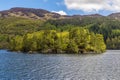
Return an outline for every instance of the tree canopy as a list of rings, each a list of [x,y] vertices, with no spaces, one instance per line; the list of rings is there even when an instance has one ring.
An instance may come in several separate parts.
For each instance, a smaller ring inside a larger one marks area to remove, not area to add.
[[[88,31],[90,30],[86,29],[77,27],[75,28],[73,28],[69,31],[62,31],[64,32],[53,30],[42,30],[38,32],[30,33],[26,34],[22,37],[23,36],[15,36],[12,40],[11,38],[10,45],[11,43],[10,48],[11,50],[22,51],[28,51],[26,52],[33,51],[38,51],[44,53],[85,53],[89,52],[100,53],[105,51],[106,49],[105,42],[104,44],[103,36],[100,34],[95,34]]]

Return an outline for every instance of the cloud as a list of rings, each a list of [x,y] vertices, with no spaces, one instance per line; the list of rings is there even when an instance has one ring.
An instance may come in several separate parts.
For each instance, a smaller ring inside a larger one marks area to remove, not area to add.
[[[61,10],[59,11],[53,11],[51,12],[57,13],[61,15],[67,15],[67,13]]]
[[[77,10],[81,10],[85,12],[94,12],[103,11],[107,11],[120,12],[120,0],[64,0],[64,3],[68,9]]]

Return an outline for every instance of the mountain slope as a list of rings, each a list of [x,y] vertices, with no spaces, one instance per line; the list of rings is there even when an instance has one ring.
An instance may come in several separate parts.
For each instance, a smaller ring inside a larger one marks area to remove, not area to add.
[[[18,7],[14,8],[9,9],[11,10],[0,11],[0,17],[9,17],[13,16],[16,17],[20,17],[34,19],[40,19],[45,20],[50,19],[54,19],[62,17],[62,16],[56,13],[50,12],[46,10],[40,9],[27,8],[23,8]]]
[[[113,19],[120,20],[120,13],[113,13],[107,16],[110,18]]]
[[[37,31],[46,30],[51,30],[64,31],[68,31],[75,27],[82,27],[88,29],[89,29],[90,32],[94,32],[94,33],[98,34],[98,33],[103,35],[104,36],[104,40],[106,43],[108,49],[120,49],[120,20],[119,22],[120,18],[119,13],[115,13],[108,16],[103,16],[98,14],[86,15],[75,15],[71,16],[67,15],[63,16],[59,14],[50,12],[42,9],[23,8],[11,8],[10,10],[2,11],[0,11],[0,48],[4,48],[4,47],[8,46],[6,42],[10,42],[8,41],[12,38],[11,37],[18,35],[22,36],[28,33],[32,33]]]
[[[107,17],[107,18],[120,20],[120,13],[113,13],[107,16],[105,16],[98,14],[83,15],[72,15],[74,16],[64,15],[64,16],[57,13],[52,12],[42,9],[27,8],[17,7],[13,7],[15,8],[12,8],[8,10],[0,11],[0,17],[5,17],[3,18],[8,17],[19,17],[33,19],[39,19],[43,20],[54,19],[62,19],[69,18],[67,19],[72,18],[76,18],[76,17],[81,19],[82,18],[87,17],[96,18]]]
[[[105,17],[99,14],[84,15],[75,15],[71,16],[67,15],[61,15],[57,13],[51,12],[46,10],[40,9],[29,8],[15,7],[16,8],[12,8],[8,10],[0,11],[0,17],[5,17],[3,18],[10,17],[19,17],[33,19],[39,19],[43,20],[54,19],[58,19],[71,18],[75,18],[78,17],[76,18],[90,17],[96,17],[94,18]]]

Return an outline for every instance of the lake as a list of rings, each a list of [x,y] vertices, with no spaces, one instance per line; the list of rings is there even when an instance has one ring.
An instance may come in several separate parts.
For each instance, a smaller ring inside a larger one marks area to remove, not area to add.
[[[120,50],[109,50],[103,54],[95,55],[81,55],[63,54],[26,54],[14,52],[9,52],[6,50],[0,50],[0,80],[119,80],[120,78]]]

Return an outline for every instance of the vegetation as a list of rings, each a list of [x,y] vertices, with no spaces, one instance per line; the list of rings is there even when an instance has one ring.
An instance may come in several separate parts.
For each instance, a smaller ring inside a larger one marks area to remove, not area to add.
[[[10,17],[6,18],[0,18],[0,26],[1,30],[0,28],[0,34],[15,35],[24,35],[26,33],[34,32],[39,30],[40,26],[42,26],[43,21],[39,20],[34,20],[22,18]]]
[[[7,48],[8,50],[9,46],[9,40],[13,37],[17,35],[21,35],[21,36],[27,33],[30,33],[40,30],[40,29],[42,25],[43,21],[39,20],[32,20],[23,18],[9,17],[7,18],[0,18],[0,48],[5,48],[6,49]]]
[[[50,52],[64,52],[71,53],[86,53],[90,51],[93,52],[103,52],[105,51],[105,47],[104,42],[105,42],[107,49],[120,49],[120,21],[103,17],[96,18],[92,17],[84,17],[80,19],[81,18],[58,19],[60,20],[47,20],[45,21],[43,20],[29,19],[17,17],[7,17],[5,18],[0,18],[0,48],[16,50],[17,51],[21,50],[22,51],[31,51]],[[97,46],[100,45],[102,46]],[[102,38],[103,36],[103,40]]]
[[[106,49],[106,47],[104,43],[103,36],[99,34],[90,33],[87,29],[81,28],[75,27],[77,28],[74,28],[69,31],[57,32],[59,31],[53,30],[43,30],[38,32],[30,33],[32,34],[27,34],[22,37],[23,36],[17,36],[10,40],[10,45],[11,45],[10,49],[13,50],[20,51],[18,50],[27,52],[30,51],[37,51],[45,53],[64,53],[62,52],[67,53],[85,53],[89,52],[100,53],[105,51]]]
[[[104,40],[107,46],[107,49],[120,49],[120,45],[116,45],[116,44],[120,44],[120,42],[118,41],[115,43],[113,39],[117,38],[115,39],[119,40],[120,32],[120,22],[119,20],[111,19],[110,19],[106,17],[97,17],[99,18],[91,17],[84,17],[80,19],[80,18],[63,19],[59,20],[49,20],[43,24],[48,24],[49,22],[49,24],[57,27],[58,29],[63,30],[68,30],[73,27],[77,26],[87,28],[85,29],[89,29],[90,32],[93,32],[98,34],[102,34],[104,38]],[[113,43],[111,44],[109,43],[109,41],[111,42]],[[108,42],[107,40],[109,39],[109,40]]]

